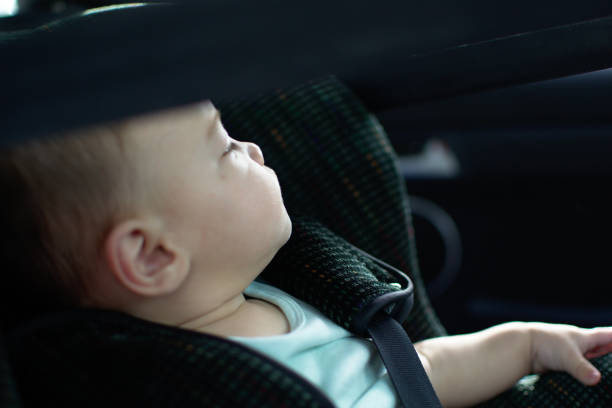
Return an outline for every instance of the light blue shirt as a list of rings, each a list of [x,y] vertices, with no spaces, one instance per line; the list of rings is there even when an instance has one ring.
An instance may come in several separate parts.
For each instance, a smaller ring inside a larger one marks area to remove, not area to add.
[[[274,287],[254,281],[245,292],[247,296],[264,300],[277,306],[283,311],[290,324],[290,332],[283,335],[264,337],[230,337],[232,339],[261,352],[289,367],[318,386],[339,407],[384,408],[397,406],[396,395],[385,368],[374,345],[369,340],[358,337],[334,323],[311,306]]]

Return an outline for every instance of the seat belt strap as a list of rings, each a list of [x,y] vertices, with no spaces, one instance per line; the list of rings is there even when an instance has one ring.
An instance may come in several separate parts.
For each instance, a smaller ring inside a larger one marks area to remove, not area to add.
[[[383,312],[380,312],[370,320],[367,330],[377,348],[404,408],[442,408],[441,404],[426,373],[418,355],[408,335],[403,328],[395,319]]]

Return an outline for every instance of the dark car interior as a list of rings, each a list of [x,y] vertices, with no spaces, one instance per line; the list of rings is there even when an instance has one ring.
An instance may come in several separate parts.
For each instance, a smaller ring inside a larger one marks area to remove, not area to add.
[[[443,280],[445,286],[433,295],[433,302],[447,328],[459,331],[470,330],[507,320],[535,320],[565,322],[591,327],[612,324],[612,310],[607,282],[609,233],[612,224],[610,186],[612,172],[609,106],[611,102],[609,89],[612,71],[604,70],[596,72],[458,97],[385,112],[380,117],[400,155],[412,159],[426,155],[428,141],[438,141],[445,153],[442,157],[454,164],[451,171],[441,163],[421,172],[409,166],[403,171],[411,194],[429,200],[444,210],[455,221],[460,240],[452,232],[442,233],[436,225],[436,215],[415,215],[415,226],[422,271],[431,283]],[[444,268],[444,260],[449,254],[449,248],[458,248],[454,253],[460,254],[461,266]]]
[[[612,308],[607,287],[608,236],[611,224],[609,184],[612,173],[609,105],[612,99],[609,89],[612,72],[605,69],[609,61],[601,54],[579,60],[574,49],[565,60],[555,61],[554,49],[543,64],[530,49],[523,55],[502,41],[523,36],[530,41],[544,38],[539,33],[575,25],[578,37],[580,23],[606,22],[612,8],[607,1],[577,2],[566,1],[462,2],[438,1],[400,7],[401,13],[388,13],[391,3],[372,9],[369,4],[355,3],[334,30],[324,25],[305,36],[293,37],[258,50],[265,57],[273,55],[279,71],[263,73],[262,85],[249,85],[252,93],[266,88],[266,80],[277,87],[335,70],[377,114],[400,157],[408,191],[415,197],[415,224],[421,267],[428,282],[434,304],[445,325],[452,333],[469,331],[507,320],[548,320],[591,326],[612,324]],[[22,2],[16,15],[0,18],[0,29],[8,33],[26,30],[108,2]],[[264,39],[275,38],[265,24],[289,10],[278,7],[275,12],[259,12],[260,24],[251,20],[251,29]],[[483,61],[471,65],[451,53],[460,46],[483,53]],[[299,48],[288,54],[301,64],[282,62],[277,49],[293,39]],[[345,54],[337,56],[318,40],[331,34]],[[248,20],[252,9],[236,9],[229,30]],[[221,91],[230,96],[261,72],[256,70],[239,79],[233,89]],[[323,11],[316,2],[298,11],[310,19],[320,15]],[[211,16],[231,12],[232,5],[210,2]],[[326,24],[341,14],[332,6],[328,6]],[[503,44],[499,51],[487,51],[482,45],[488,42]],[[449,77],[453,63],[463,77]],[[497,52],[498,61],[485,59],[487,52]],[[383,76],[373,71],[382,65],[389,69]],[[235,44],[231,33],[224,33],[226,44]],[[469,72],[488,69],[490,77]],[[14,116],[9,99],[4,110]],[[49,91],[69,93],[73,90],[56,88]],[[370,22],[363,31],[358,23]],[[287,27],[293,22],[286,12]],[[524,72],[511,71],[519,65]]]
[[[101,95],[97,101],[88,101],[91,115],[72,118],[71,127],[134,113],[127,91],[123,103],[101,112],[94,108],[105,103],[105,87],[111,92],[129,83],[131,90],[149,89],[149,100],[137,108],[146,111],[182,101],[194,101],[204,92],[225,101],[333,74],[348,85],[379,119],[399,157],[399,168],[409,192],[420,268],[437,315],[449,334],[470,332],[511,320],[559,322],[588,327],[612,325],[612,303],[608,282],[612,220],[612,135],[612,5],[607,1],[464,1],[439,0],[400,6],[392,2],[355,2],[350,8],[318,1],[299,6],[270,1],[238,7],[238,2],[202,2],[211,9],[206,21],[220,37],[195,40],[171,11],[164,15],[172,25],[165,31],[146,34],[142,26],[117,33],[103,18],[99,24],[109,32],[99,43],[86,42],[97,34],[82,20],[83,40],[70,37],[48,24],[94,6],[105,6],[109,2],[21,2],[17,14],[0,18],[0,32],[16,37],[47,24],[56,41],[51,45],[34,37],[27,54],[3,42],[2,74],[14,74],[20,86],[12,87],[0,102],[6,122],[3,144],[19,139],[25,125],[32,138],[52,129],[28,122],[14,106],[26,105],[46,120],[60,113],[47,105],[43,94],[53,94],[67,106],[80,105],[88,91]],[[159,53],[174,53],[173,64],[152,54],[138,58],[131,76],[97,81],[78,71],[78,67],[123,58],[129,50],[108,45],[140,40],[147,34]],[[50,74],[74,68],[75,84],[45,83],[46,91],[29,93],[25,84],[33,84],[42,64]],[[203,45],[213,50],[213,58],[205,62],[219,81],[202,80],[202,73],[185,69],[179,61],[204,62],[204,56],[193,52]],[[80,57],[67,59],[64,64],[45,64],[44,55],[61,55],[67,42]],[[160,21],[160,14],[151,13],[147,21],[152,27]],[[171,72],[170,78],[158,82],[157,72]],[[251,34],[247,41],[238,32]],[[174,89],[190,89],[178,95]]]

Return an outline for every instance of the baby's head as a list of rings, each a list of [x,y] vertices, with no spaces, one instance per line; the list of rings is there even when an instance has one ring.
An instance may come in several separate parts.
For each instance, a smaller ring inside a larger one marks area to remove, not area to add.
[[[9,196],[3,217],[6,231],[4,250],[10,258],[11,290],[31,305],[38,299],[53,299],[51,303],[100,307],[124,311],[147,319],[170,324],[193,318],[204,308],[212,309],[248,286],[270,261],[291,234],[291,223],[284,207],[276,174],[266,166],[260,149],[252,143],[238,142],[230,138],[221,124],[218,111],[208,102],[74,132],[44,141],[19,146],[3,154],[1,159],[2,187]]]

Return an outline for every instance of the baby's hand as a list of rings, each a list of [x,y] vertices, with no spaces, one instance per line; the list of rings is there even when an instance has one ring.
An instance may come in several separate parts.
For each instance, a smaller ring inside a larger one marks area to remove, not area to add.
[[[587,359],[598,357],[612,351],[612,328],[603,328],[585,329],[567,325],[560,325],[540,323],[529,323],[531,336],[531,352],[532,372],[537,373],[548,370],[565,371],[581,382],[586,385],[595,385],[601,380],[601,374]]]

